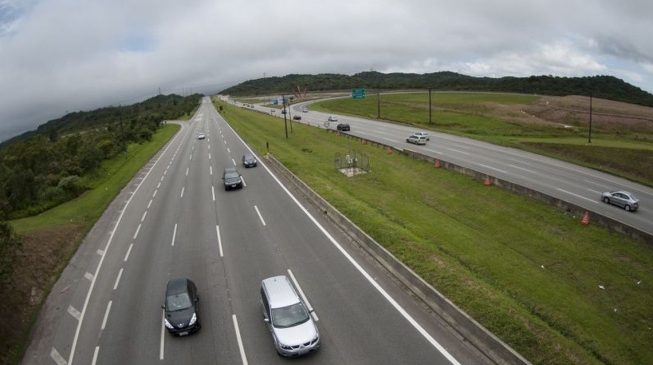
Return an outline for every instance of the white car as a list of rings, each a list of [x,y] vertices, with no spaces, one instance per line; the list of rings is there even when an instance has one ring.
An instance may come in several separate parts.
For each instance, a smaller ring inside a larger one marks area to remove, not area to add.
[[[427,140],[427,139],[425,136],[413,134],[414,135],[409,136],[406,140],[407,143],[411,143],[419,145],[425,145]]]
[[[206,135],[203,133],[199,133],[197,137],[198,140],[202,140],[206,138]]]
[[[309,110],[307,108],[303,108],[302,111],[303,113],[307,113]]]
[[[329,116],[328,119],[329,122],[336,122],[339,120],[334,116]]]
[[[427,132],[421,131],[417,131],[419,132],[416,132],[412,135],[419,136],[424,136],[428,142],[429,140],[430,142],[430,136]]]

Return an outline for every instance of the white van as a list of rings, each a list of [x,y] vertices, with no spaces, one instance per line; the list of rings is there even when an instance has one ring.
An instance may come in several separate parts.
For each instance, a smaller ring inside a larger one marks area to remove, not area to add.
[[[412,134],[414,135],[409,136],[406,140],[407,143],[411,143],[419,145],[425,145],[429,137],[422,135]]]

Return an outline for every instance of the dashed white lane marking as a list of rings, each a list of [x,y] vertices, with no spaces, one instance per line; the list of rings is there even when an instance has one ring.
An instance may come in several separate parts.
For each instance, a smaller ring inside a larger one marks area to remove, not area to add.
[[[243,187],[246,187],[247,186],[245,181],[244,177],[241,176],[242,184],[243,182]]]
[[[208,155],[208,159],[211,160],[211,154],[209,151]]]
[[[484,167],[488,169],[494,170],[503,173],[508,173],[505,170],[499,169],[492,166],[490,166],[485,164],[477,163],[477,165]]]
[[[598,201],[582,196],[565,190],[560,188],[556,188],[556,190],[560,191],[573,196],[589,201],[593,203],[598,204]]]
[[[239,349],[241,357],[242,363],[244,365],[248,365],[248,363],[245,352],[238,324],[237,318],[235,314],[232,315],[236,335]]]
[[[164,180],[164,176],[161,176],[160,182],[161,181],[162,182]]]
[[[130,254],[133,247],[133,243],[131,243],[126,253],[123,261],[126,262],[128,259]]]
[[[223,140],[224,144],[226,145],[227,144],[226,140]]]
[[[97,359],[99,352],[100,347],[98,346],[96,346],[94,351],[94,355],[93,356],[91,365],[96,365]]]
[[[88,272],[86,272],[84,276],[87,280],[92,281],[93,281],[93,274],[92,274]]]
[[[65,359],[60,355],[54,347],[53,347],[50,353],[50,357],[54,360],[57,365],[66,365],[67,363]]]
[[[153,193],[152,198],[155,198],[158,191],[156,188],[155,191]]]
[[[142,222],[144,221],[146,216],[147,216],[148,211],[147,210],[145,211],[144,212],[142,216],[141,221]]]
[[[257,206],[258,205],[254,205],[254,207],[258,215],[263,226],[266,226],[265,220],[263,218]]]
[[[165,319],[165,311],[162,311],[161,333],[160,340],[160,350],[159,357],[160,355],[160,360],[163,360],[164,358],[164,333],[165,327],[164,323]]]
[[[534,174],[536,174],[538,173],[533,170],[532,170],[518,166],[514,164],[508,164],[510,167],[521,170]]]
[[[121,277],[123,273],[123,269],[122,267],[119,271],[119,272],[114,283],[113,290],[116,290],[118,288],[121,278]]]
[[[67,312],[72,316],[79,321],[81,316],[81,312],[79,311],[71,305],[68,306]]]
[[[187,167],[185,174],[187,177],[189,173],[189,168]]]
[[[601,192],[596,190],[590,189],[588,188],[587,190],[597,195],[601,195],[603,193]]]
[[[212,200],[215,201],[215,194],[214,187],[213,184],[211,189],[212,191]]]
[[[160,188],[161,184],[161,183],[160,181],[157,185],[156,189],[157,187],[157,189]]]
[[[221,241],[221,237],[219,227],[220,226],[216,225],[216,231],[218,244],[220,257],[223,257],[223,250]]]
[[[444,147],[443,148],[450,151],[459,153],[465,155],[470,155],[470,153],[457,149],[450,148]]]
[[[134,234],[133,239],[135,240],[137,237],[140,231],[142,224],[139,224]]]
[[[147,206],[147,209],[149,209],[151,205],[153,200],[151,198]]]
[[[314,320],[319,321],[317,314],[315,313],[313,308],[309,302],[300,286],[293,273],[289,268],[288,270],[287,270],[294,284],[305,303]]]
[[[166,169],[163,174],[164,176],[167,175],[168,169]]]
[[[213,170],[211,165],[210,167],[210,174],[211,176],[213,174]]]
[[[177,224],[175,224],[173,232],[173,238],[172,236],[171,246],[174,246],[175,242],[177,228]]]
[[[235,167],[236,165],[236,163],[234,159],[232,157],[232,162]]]
[[[227,152],[230,153],[230,149],[228,148],[227,147]]]
[[[107,322],[108,316],[110,312],[112,304],[112,301],[109,301],[106,308],[104,317],[102,322],[101,329],[102,330],[104,330]]]
[[[182,187],[181,193],[180,194],[180,198],[183,198],[184,193],[185,189],[185,187]]]

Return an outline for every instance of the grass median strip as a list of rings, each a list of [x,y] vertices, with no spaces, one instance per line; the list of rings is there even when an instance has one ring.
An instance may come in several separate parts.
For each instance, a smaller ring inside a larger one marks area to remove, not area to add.
[[[598,227],[579,225],[580,217],[573,217],[545,204],[492,187],[487,187],[466,177],[399,154],[389,155],[386,150],[312,127],[294,124],[288,140],[284,139],[284,121],[221,103],[224,116],[241,136],[259,153],[264,154],[268,144],[271,153],[332,204],[440,291],[535,364],[636,364],[653,362],[653,349],[650,345],[653,310],[648,303],[653,302],[653,252],[651,247]],[[371,172],[348,178],[336,170],[334,160],[336,153],[345,154],[352,150],[362,152],[370,158]]]

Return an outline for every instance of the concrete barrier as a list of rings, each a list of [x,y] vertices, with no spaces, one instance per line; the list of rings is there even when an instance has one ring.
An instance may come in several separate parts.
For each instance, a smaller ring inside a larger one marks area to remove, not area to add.
[[[454,328],[463,337],[486,355],[490,359],[497,364],[525,365],[531,363],[481,325],[450,301],[413,271],[394,256],[302,181],[272,156],[268,155],[265,159],[277,175],[287,183],[291,184],[325,215],[345,232],[352,240],[373,257],[386,269],[430,308]]]

